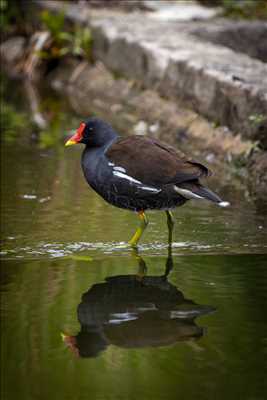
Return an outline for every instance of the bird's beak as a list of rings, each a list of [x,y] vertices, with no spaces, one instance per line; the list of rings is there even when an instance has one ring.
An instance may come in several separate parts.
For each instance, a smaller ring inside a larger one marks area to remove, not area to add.
[[[68,146],[73,145],[78,143],[74,140],[72,139],[74,138],[70,138],[65,144],[65,146]]]
[[[76,131],[74,135],[65,143],[65,146],[68,146],[76,144],[80,142],[82,142],[81,141],[83,137],[83,132],[86,126],[84,122],[82,122],[79,127]]]
[[[79,143],[79,142],[81,138],[81,137],[78,131],[76,131],[76,133],[68,140],[67,141],[65,144],[65,146],[68,146],[73,145]]]

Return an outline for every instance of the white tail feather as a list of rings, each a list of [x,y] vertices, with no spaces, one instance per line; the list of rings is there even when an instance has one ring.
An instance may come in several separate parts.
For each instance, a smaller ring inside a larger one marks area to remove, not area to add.
[[[218,205],[221,207],[227,207],[231,204],[230,203],[226,201],[221,201],[223,202],[219,202]]]
[[[175,185],[174,186],[174,190],[181,195],[187,199],[204,199],[204,198],[194,193],[189,190],[181,188]]]

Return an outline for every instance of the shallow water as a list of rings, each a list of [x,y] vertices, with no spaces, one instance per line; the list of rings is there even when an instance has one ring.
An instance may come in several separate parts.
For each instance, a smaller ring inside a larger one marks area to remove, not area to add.
[[[51,147],[41,146],[38,141],[21,139],[14,141],[3,140],[1,161],[2,165],[1,304],[2,315],[1,370],[3,399],[22,399],[137,399],[265,399],[267,395],[266,375],[267,371],[267,245],[266,212],[228,179],[218,181],[212,177],[210,186],[232,204],[230,208],[222,209],[208,203],[193,202],[173,211],[176,221],[172,254],[167,247],[167,231],[164,213],[149,213],[150,223],[137,253],[119,246],[127,242],[139,222],[133,213],[111,207],[90,190],[84,180],[80,167],[80,147],[63,148],[64,139],[60,137]],[[76,117],[71,115],[56,129],[63,132],[67,127],[74,128]]]

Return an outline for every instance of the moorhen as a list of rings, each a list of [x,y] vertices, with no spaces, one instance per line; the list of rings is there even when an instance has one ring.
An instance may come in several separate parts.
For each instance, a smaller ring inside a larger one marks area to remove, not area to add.
[[[81,143],[86,145],[82,155],[81,163],[85,178],[90,186],[109,203],[115,206],[137,212],[141,220],[141,224],[129,242],[131,246],[136,246],[148,223],[145,211],[154,209],[166,211],[169,234],[169,242],[171,244],[174,221],[170,210],[185,203],[191,199],[207,199],[223,207],[230,204],[221,200],[219,196],[200,184],[199,179],[210,175],[209,169],[193,159],[188,159],[183,153],[168,145],[150,137],[138,136],[120,137],[109,124],[97,118],[90,118],[86,122],[82,122],[74,135],[66,142],[66,146]]]

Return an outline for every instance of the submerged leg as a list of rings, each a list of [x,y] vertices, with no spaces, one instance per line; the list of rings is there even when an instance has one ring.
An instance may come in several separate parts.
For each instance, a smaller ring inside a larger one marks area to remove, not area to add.
[[[138,212],[139,217],[141,220],[140,226],[139,226],[134,235],[130,240],[129,243],[131,246],[136,247],[138,242],[140,239],[145,229],[148,224],[148,220],[144,212],[145,211],[142,211]]]
[[[146,264],[142,257],[139,255],[137,247],[133,247],[132,250],[132,255],[137,261],[139,266],[137,274],[136,273],[137,280],[142,281],[142,280],[146,274],[147,270]]]
[[[167,210],[166,213],[167,217],[168,233],[168,240],[169,246],[172,242],[172,235],[173,231],[174,223],[173,215],[172,215],[171,211]]]

